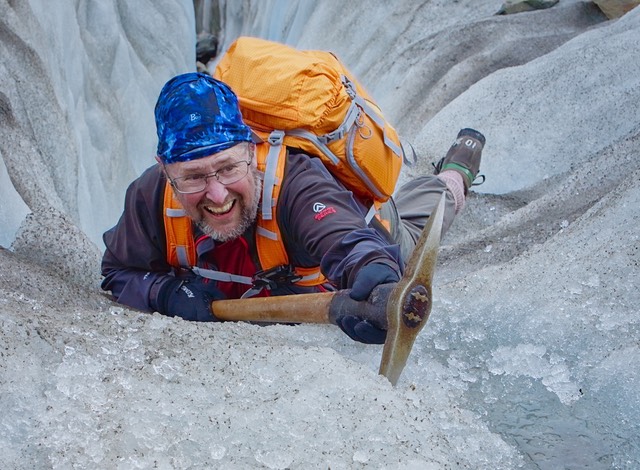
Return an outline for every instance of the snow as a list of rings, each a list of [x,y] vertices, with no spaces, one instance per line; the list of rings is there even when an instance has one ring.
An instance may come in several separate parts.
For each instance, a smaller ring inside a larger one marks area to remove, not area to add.
[[[193,6],[190,1],[58,2],[0,0],[0,246],[0,283],[0,395],[4,411],[0,423],[0,467],[5,468],[631,468],[640,467],[640,293],[639,264],[640,92],[640,8],[609,22],[591,2],[563,1],[548,10],[495,17],[502,1],[397,1],[390,8],[381,2],[345,7],[344,2],[222,2],[225,46],[239,33],[281,40],[300,47],[334,50],[359,77],[422,158],[404,177],[429,170],[430,162],[445,152],[460,127],[474,126],[488,136],[481,169],[488,180],[471,193],[465,210],[445,238],[434,283],[434,308],[396,388],[377,374],[382,348],[353,343],[334,326],[314,325],[260,327],[247,324],[199,324],[137,312],[111,302],[98,288],[101,233],[118,219],[127,183],[154,161],[153,107],[160,87],[171,75],[195,69]]]

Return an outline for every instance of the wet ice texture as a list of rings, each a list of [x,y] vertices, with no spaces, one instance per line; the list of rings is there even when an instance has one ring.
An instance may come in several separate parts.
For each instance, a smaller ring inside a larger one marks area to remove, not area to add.
[[[98,296],[81,299],[70,293],[52,301],[35,289],[24,295],[6,295],[7,276],[0,285],[3,296],[0,312],[2,326],[0,366],[2,370],[1,397],[5,408],[0,429],[0,462],[4,468],[49,466],[55,468],[325,468],[365,468],[368,464],[390,468],[443,468],[452,459],[475,468],[490,468],[496,462],[507,467],[519,463],[519,455],[473,415],[459,407],[441,387],[403,385],[396,390],[375,371],[381,348],[355,346],[335,326],[276,326],[267,328],[243,324],[197,324],[118,308]],[[68,291],[60,282],[36,269],[34,273],[48,291]],[[365,367],[347,357],[360,354],[366,357]],[[13,258],[3,257],[3,264],[14,264]]]
[[[640,191],[634,181],[638,170],[567,228],[560,228],[550,240],[506,264],[479,270],[472,276],[450,283],[435,293],[438,299],[421,355],[435,356],[450,366],[450,372],[467,392],[466,399],[473,410],[487,414],[496,427],[510,433],[522,449],[540,463],[554,467],[565,465],[569,462],[627,468],[635,466],[639,460],[640,410],[640,378],[636,364],[640,356],[639,339],[640,315],[637,306],[640,300],[638,268],[640,243],[638,231]],[[554,441],[542,440],[547,448],[540,450],[540,442],[524,441],[551,427]],[[539,419],[523,423],[503,421],[504,415],[526,417],[539,414]],[[525,438],[518,437],[526,427],[530,429]],[[515,413],[508,408],[529,407]],[[433,351],[427,340],[433,338]]]

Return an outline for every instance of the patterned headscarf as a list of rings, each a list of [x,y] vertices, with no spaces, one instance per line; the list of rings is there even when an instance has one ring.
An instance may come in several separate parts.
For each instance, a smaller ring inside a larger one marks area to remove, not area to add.
[[[237,97],[227,85],[205,74],[199,73],[186,73],[173,78],[166,83],[159,96],[155,109],[155,115],[158,139],[157,155],[166,164],[197,159],[225,150],[241,142],[252,142],[252,131],[243,121],[238,105]]]

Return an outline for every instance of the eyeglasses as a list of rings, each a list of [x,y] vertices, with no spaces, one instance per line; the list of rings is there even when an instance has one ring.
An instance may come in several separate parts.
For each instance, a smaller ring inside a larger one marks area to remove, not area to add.
[[[248,174],[248,170],[251,163],[252,154],[248,161],[243,161],[231,162],[214,172],[206,174],[200,174],[188,175],[183,177],[175,178],[168,177],[171,184],[176,191],[183,194],[191,194],[200,192],[205,190],[209,178],[213,177],[219,182],[224,185],[229,185],[238,182]]]

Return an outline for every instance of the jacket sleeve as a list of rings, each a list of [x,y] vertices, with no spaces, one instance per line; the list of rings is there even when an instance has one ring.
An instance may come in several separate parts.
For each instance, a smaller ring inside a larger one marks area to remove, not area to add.
[[[104,278],[101,286],[103,290],[110,291],[117,302],[145,311],[156,311],[155,299],[160,286],[174,278],[170,274],[172,270],[166,259],[164,224],[162,214],[165,179],[158,167],[154,166],[146,171],[130,185],[126,192],[124,210],[117,224],[102,236],[106,247],[102,261],[102,274]]]
[[[364,217],[368,209],[356,201],[352,193],[344,188],[328,171],[318,159],[297,155],[289,157],[287,174],[281,195],[278,211],[282,227],[284,242],[292,262],[302,266],[320,266],[323,273],[338,289],[350,288],[358,272],[362,267],[372,263],[387,264],[401,274],[403,268],[399,246],[391,242],[386,233],[367,226]]]

